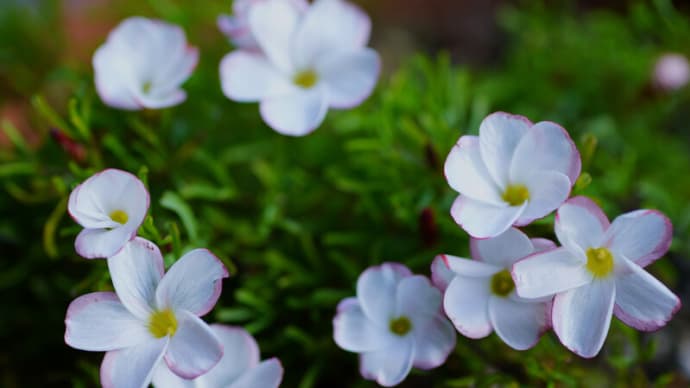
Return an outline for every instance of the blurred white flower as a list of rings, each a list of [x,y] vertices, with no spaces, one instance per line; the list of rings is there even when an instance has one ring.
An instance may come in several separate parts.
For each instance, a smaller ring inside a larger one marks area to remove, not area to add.
[[[655,85],[664,90],[672,91],[684,87],[690,79],[690,65],[686,57],[680,54],[669,53],[661,56],[656,62],[653,75]]]
[[[311,132],[322,123],[329,108],[344,109],[357,106],[370,95],[377,81],[380,68],[380,59],[375,51],[366,47],[370,34],[371,24],[368,16],[355,6],[343,0],[317,0],[304,12],[298,11],[290,2],[283,0],[265,0],[253,5],[249,13],[250,28],[260,47],[260,51],[237,50],[224,57],[220,66],[220,75],[224,94],[232,100],[242,102],[260,102],[260,112],[265,122],[276,131],[285,135],[302,136]]]
[[[552,122],[540,122],[533,125],[526,117],[499,112],[487,116],[482,122],[477,136],[463,135],[450,152],[445,163],[444,172],[449,185],[460,194],[452,205],[451,215],[464,230],[475,238],[486,238],[498,236],[512,225],[523,226],[552,212],[568,198],[572,186],[580,174],[581,164],[579,153],[565,129]]]
[[[93,61],[96,88],[99,95],[106,105],[124,110],[159,109],[176,105],[186,100],[186,94],[180,87],[192,73],[198,61],[199,55],[197,48],[188,45],[184,32],[180,27],[160,21],[139,17],[131,17],[120,23],[109,35],[106,41],[94,54]]]
[[[372,267],[361,273],[357,283],[357,297],[343,299],[338,306],[336,315],[333,321],[334,329],[334,339],[337,345],[348,351],[360,353],[360,372],[364,378],[377,381],[380,385],[387,386],[397,385],[405,379],[413,366],[422,369],[433,369],[443,364],[456,343],[455,331],[441,311],[441,293],[424,276],[413,275],[407,267],[396,263],[385,263],[380,266]]]
[[[158,364],[163,360],[174,373],[184,378],[193,379],[207,372],[218,363],[223,354],[223,346],[212,330],[198,317],[208,313],[212,309],[221,293],[222,279],[228,276],[226,268],[215,256],[205,249],[198,249],[188,252],[164,274],[164,264],[160,251],[152,242],[136,237],[121,252],[107,260],[115,292],[98,292],[84,295],[74,300],[68,308],[65,321],[66,325],[65,342],[74,348],[90,351],[106,351],[100,372],[101,384],[107,388],[142,388],[147,387]]]
[[[536,298],[555,295],[552,312],[552,320],[554,331],[565,346],[582,357],[593,357],[600,351],[606,338],[613,313],[626,324],[642,331],[654,331],[665,325],[681,305],[680,300],[664,285],[642,268],[667,253],[672,237],[672,226],[667,217],[655,210],[640,210],[620,215],[611,224],[599,207],[587,197],[574,197],[567,201],[557,212],[555,230],[562,247],[531,256],[514,264],[512,274],[518,295],[527,298]]]
[[[133,175],[127,172],[115,169],[107,169],[90,177],[71,192],[68,204],[68,211],[72,218],[84,228],[75,241],[75,248],[78,254],[86,258],[106,258],[114,255],[129,241],[135,237],[139,227],[144,220],[149,206],[149,194],[142,182]]]

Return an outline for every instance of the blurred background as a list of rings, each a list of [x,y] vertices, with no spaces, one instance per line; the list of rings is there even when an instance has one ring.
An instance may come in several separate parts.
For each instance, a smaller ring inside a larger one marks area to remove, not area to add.
[[[224,259],[234,275],[226,281],[222,300],[206,320],[244,326],[258,338],[263,357],[278,356],[286,369],[284,387],[374,387],[359,377],[356,355],[339,350],[331,340],[331,322],[338,300],[354,294],[355,279],[365,267],[387,261],[401,261],[417,272],[429,275],[429,264],[437,253],[468,256],[467,237],[447,215],[454,195],[440,172],[447,153],[460,135],[477,131],[481,119],[497,109],[524,115],[533,121],[552,120],[568,128],[583,156],[583,173],[574,192],[596,198],[610,217],[639,208],[657,208],[671,217],[675,230],[671,252],[648,269],[690,304],[690,91],[686,85],[690,76],[690,3],[670,0],[604,1],[393,0],[357,1],[373,18],[372,46],[381,53],[385,67],[376,93],[362,106],[351,111],[329,113],[326,123],[312,135],[297,139],[281,137],[261,123],[256,105],[231,103],[220,94],[217,65],[233,47],[216,27],[216,16],[231,12],[231,1],[133,0],[4,0],[0,1],[0,319],[0,387],[97,387],[101,354],[76,351],[63,344],[64,314],[70,301],[81,294],[111,288],[104,261],[81,260],[71,247],[79,228],[65,213],[67,195],[74,186],[105,166],[125,169],[142,176],[152,193],[151,216],[141,234],[160,245],[169,264],[188,248],[207,247]],[[583,360],[565,350],[549,332],[533,350],[516,353],[494,336],[478,341],[458,337],[458,347],[444,366],[429,372],[414,371],[401,387],[525,386],[688,386],[690,382],[690,315],[684,307],[667,327],[655,333],[638,333],[615,319],[604,350],[596,359]],[[201,64],[186,85],[188,101],[177,107],[160,111],[122,112],[105,107],[94,92],[91,56],[118,22],[132,14],[158,18],[183,26],[191,43],[201,48]],[[551,217],[529,226],[528,233],[553,238]]]

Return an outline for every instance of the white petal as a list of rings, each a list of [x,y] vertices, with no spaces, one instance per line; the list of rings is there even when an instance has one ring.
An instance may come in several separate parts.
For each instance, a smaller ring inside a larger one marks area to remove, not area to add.
[[[409,373],[413,364],[415,351],[413,341],[410,337],[398,341],[390,347],[383,349],[360,354],[360,372],[365,379],[374,380],[380,385],[387,387],[396,385],[403,381]]]
[[[491,276],[500,271],[501,271],[501,267],[477,260],[472,260],[444,254],[439,256],[448,269],[455,275],[460,275],[470,277],[477,277],[486,278]]]
[[[80,195],[83,184],[76,187],[70,194],[68,205],[68,212],[73,219],[83,227],[92,229],[103,228],[112,228],[120,225],[111,219],[107,213],[100,208],[98,201],[94,201],[93,196],[88,195]]]
[[[532,127],[522,138],[515,151],[511,165],[510,172],[511,181],[519,182],[525,180],[527,175],[537,171],[552,171],[559,172],[567,176],[573,185],[581,171],[581,162],[578,150],[566,130],[557,124],[550,122],[539,122]]]
[[[155,304],[155,295],[157,286],[164,274],[164,264],[162,255],[156,245],[142,238],[137,237],[126,245],[118,254],[108,258],[108,266],[113,284],[119,298],[129,311],[134,315],[145,321],[150,315]]]
[[[377,81],[381,65],[379,55],[372,49],[365,48],[354,52],[347,52],[325,56],[316,65],[316,71],[322,79],[327,95],[329,106],[341,109],[354,107],[362,103],[372,93]]]
[[[222,286],[222,279],[228,277],[227,270],[220,260],[209,251],[205,249],[196,249],[187,253],[174,264],[162,279],[156,291],[156,301],[159,309],[170,308],[174,310],[183,309],[200,316],[204,315],[210,311],[216,303],[221,292]]]
[[[500,194],[501,188],[491,177],[481,157],[480,150],[480,141],[478,137],[474,136],[462,136],[451,150],[444,164],[444,173],[449,184],[452,188],[462,194],[479,201],[500,205],[504,204]]]
[[[134,316],[127,310],[114,293],[108,292],[96,292],[81,296],[73,301],[68,307],[65,322],[66,326],[65,341],[69,346],[82,350],[93,351],[108,351],[133,346],[143,342],[150,338],[146,324]]]
[[[159,362],[153,373],[152,379],[152,383],[155,388],[198,388],[197,381],[202,377],[192,380],[184,379],[176,375],[170,370],[165,362]]]
[[[586,269],[584,261],[574,255],[564,247],[535,254],[515,263],[512,268],[512,276],[515,283],[517,294],[524,298],[538,298],[552,295],[585,285],[592,282],[593,278],[590,272]]]
[[[351,3],[341,0],[318,0],[312,4],[306,13],[295,36],[294,47],[294,58],[298,66],[304,66],[315,62],[317,58],[346,51],[352,51],[364,47],[368,43],[371,27],[371,22],[368,16],[360,9]]]
[[[681,307],[680,299],[662,283],[636,264],[623,258],[616,263],[625,268],[625,273],[617,274],[615,282],[616,296],[614,312],[616,316],[628,325],[644,331],[654,331],[664,326]]]
[[[267,0],[254,4],[249,12],[249,23],[254,36],[262,50],[270,59],[275,66],[287,74],[291,74],[294,70],[290,55],[290,51],[292,47],[292,40],[300,19],[300,15],[298,11],[286,1],[278,0]]]
[[[548,239],[542,238],[533,238],[531,239],[530,239],[534,247],[535,252],[541,252],[554,249],[558,246],[552,241]]]
[[[548,326],[547,319],[548,315],[546,303],[524,303],[508,298],[504,298],[492,296],[489,301],[489,314],[491,323],[495,330],[497,335],[510,347],[517,350],[524,350],[533,347],[538,341],[542,333],[545,332]]]
[[[326,115],[328,108],[328,102],[324,90],[318,86],[308,89],[296,89],[293,93],[283,96],[269,98],[261,101],[260,108],[260,112],[263,119],[269,126],[279,133],[290,136],[303,136],[311,132],[321,125]]]
[[[446,264],[444,260],[444,255],[438,255],[433,259],[431,266],[431,275],[432,283],[443,292],[445,291],[449,284],[455,276],[455,274]]]
[[[104,388],[144,388],[149,386],[153,374],[161,360],[168,343],[168,339],[164,337],[159,339],[150,339],[142,344],[124,349],[107,352],[100,367],[100,382]]]
[[[140,104],[149,109],[161,109],[177,105],[181,103],[186,100],[187,94],[182,90],[176,90],[172,92],[161,96],[153,96],[141,94],[137,95],[137,100]]]
[[[244,51],[234,51],[223,58],[220,65],[220,74],[222,90],[225,96],[235,101],[246,102],[258,101],[264,98],[284,95],[296,89],[288,77],[281,73],[263,54]]]
[[[475,200],[461,194],[454,202],[451,208],[451,215],[458,224],[469,234],[475,238],[489,238],[497,236],[504,232],[516,222],[523,212],[528,203],[526,202],[519,206],[494,205],[486,202]]]
[[[137,230],[132,230],[126,226],[120,226],[111,230],[105,229],[84,229],[77,237],[75,241],[75,249],[80,256],[90,259],[97,258],[105,258],[113,256],[117,253],[132,239],[136,236]]]
[[[196,379],[202,386],[211,387],[225,387],[237,380],[246,373],[259,365],[260,358],[258,345],[253,337],[244,329],[240,327],[234,327],[225,325],[215,324],[210,327],[222,345],[224,350],[224,354],[219,363],[208,372]]]
[[[472,257],[477,260],[491,264],[501,268],[509,268],[515,262],[520,259],[525,257],[534,252],[534,248],[530,239],[522,232],[515,228],[510,228],[503,233],[493,238],[485,239],[470,239],[470,245]]]
[[[570,198],[558,210],[555,222],[555,232],[561,244],[567,247],[574,251],[580,251],[585,252],[588,248],[592,247],[596,248],[602,245],[604,236],[609,226],[609,222],[606,216],[602,211],[591,199],[581,196]]]
[[[138,87],[138,83],[131,64],[127,62],[127,58],[110,44],[106,43],[97,49],[94,55],[92,62],[94,70],[94,80],[97,92],[102,101],[107,105],[116,108],[128,110],[138,110],[144,108],[136,99],[136,91]]]
[[[627,258],[644,267],[665,254],[670,247],[672,236],[672,225],[669,219],[663,214],[654,210],[639,210],[621,215],[615,219],[608,230],[605,238],[606,244],[614,252]]]
[[[238,380],[231,384],[228,388],[277,388],[281,383],[283,375],[283,368],[280,362],[277,358],[272,358],[262,362],[257,366],[249,370],[241,376]],[[207,385],[210,387],[219,387],[222,385]]]
[[[456,347],[456,334],[453,325],[441,315],[438,315],[427,322],[424,326],[414,330],[415,346],[415,355],[413,365],[418,368],[426,370],[435,368],[443,364],[452,350]]]
[[[177,310],[176,315],[178,323],[177,330],[171,338],[165,357],[165,362],[172,371],[179,376],[188,379],[194,379],[207,372],[219,362],[224,352],[223,346],[209,326],[202,320],[190,312],[183,310]]]
[[[445,312],[459,332],[467,337],[475,339],[486,337],[491,333],[492,327],[489,320],[488,311],[488,302],[490,295],[490,289],[489,278],[475,278],[471,277],[457,276],[450,284],[445,293],[443,303]]]
[[[390,319],[395,318],[396,308],[396,296],[398,284],[403,278],[413,276],[408,268],[401,264],[395,263],[385,263],[379,266],[370,267],[359,276],[357,283],[357,298],[364,313],[368,318],[384,327],[388,327]]]
[[[526,225],[537,219],[542,218],[549,214],[558,208],[570,196],[571,183],[567,176],[559,172],[549,171],[544,171],[526,175],[525,184],[529,190],[530,198],[526,207],[517,222],[518,225]]]
[[[596,356],[602,347],[608,332],[611,320],[616,292],[613,279],[595,280],[590,284],[558,294],[555,298],[552,312],[553,328],[563,345],[581,357],[590,358]]]
[[[400,281],[397,288],[396,301],[397,309],[397,316],[404,316],[410,319],[413,327],[423,325],[430,320],[441,313],[442,296],[439,290],[430,283],[429,279],[421,275],[414,275],[405,278]]]
[[[482,159],[494,181],[504,188],[505,184],[509,181],[509,175],[510,165],[516,148],[521,139],[533,124],[526,118],[522,116],[509,114],[502,112],[496,112],[486,117],[482,122],[479,129],[479,134],[481,154]]]
[[[339,307],[338,312],[333,321],[334,332],[333,333],[334,340],[338,346],[345,350],[353,352],[363,352],[376,350],[386,346],[391,338],[391,333],[387,330],[387,326],[370,320],[364,313],[358,302],[350,303],[344,307]]]

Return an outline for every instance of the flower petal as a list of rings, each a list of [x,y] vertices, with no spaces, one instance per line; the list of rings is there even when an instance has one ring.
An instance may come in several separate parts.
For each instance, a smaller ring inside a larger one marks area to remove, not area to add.
[[[105,258],[113,256],[117,253],[132,239],[136,236],[137,230],[132,230],[124,226],[120,226],[111,230],[105,229],[85,229],[80,232],[75,241],[75,250],[81,256],[88,259],[99,258]]]
[[[568,176],[572,186],[580,175],[581,163],[579,152],[566,130],[557,124],[550,122],[538,122],[523,136],[515,150],[510,170],[511,181],[519,182],[525,181],[528,175],[534,172],[547,170],[561,173]]]
[[[574,256],[566,248],[562,247],[548,251],[537,253],[515,263],[512,268],[512,276],[515,283],[517,295],[524,298],[538,298],[552,295],[585,285],[592,282],[593,278],[590,272],[586,269],[585,264],[581,259]]]
[[[223,387],[236,380],[246,373],[259,365],[260,357],[258,345],[253,337],[243,328],[217,324],[209,325],[224,348],[224,353],[219,363],[207,373],[197,379],[203,385],[209,387]]]
[[[602,211],[591,199],[581,196],[570,198],[559,209],[556,216],[555,225],[555,232],[561,244],[569,248],[573,251],[580,251],[584,252],[591,247],[600,247],[603,242],[604,235],[609,227],[609,222],[606,216]]]
[[[451,208],[451,215],[458,224],[469,234],[475,238],[489,238],[498,236],[512,226],[520,217],[528,203],[526,202],[519,206],[495,205],[475,200],[461,194],[454,202]]]
[[[133,346],[143,342],[150,338],[145,322],[140,321],[128,311],[120,301],[115,293],[109,292],[95,292],[78,297],[68,307],[65,320],[66,327],[65,342],[73,348],[90,351],[108,351]]]
[[[605,240],[612,251],[633,261],[643,268],[665,254],[669,249],[672,238],[672,225],[669,219],[663,214],[654,210],[638,210],[621,215],[614,220],[606,234]]]
[[[107,352],[101,365],[100,372],[100,382],[104,388],[145,388],[149,386],[152,376],[164,354],[168,344],[168,339],[166,337],[158,339],[152,339],[133,347]]]
[[[293,36],[299,23],[300,15],[297,9],[292,6],[289,2],[280,0],[265,0],[267,1],[258,2],[252,6],[249,12],[249,22],[251,30],[254,36],[262,50],[268,57],[274,65],[287,74],[291,74],[294,70],[290,54]]]
[[[681,307],[680,299],[662,283],[635,263],[623,258],[616,263],[624,268],[624,273],[618,274],[615,281],[616,293],[614,313],[621,320],[628,325],[643,331],[654,331],[664,326]]]
[[[444,255],[438,255],[433,259],[431,266],[431,275],[432,283],[443,292],[447,289],[448,285],[452,280],[455,276],[455,274],[446,264],[444,260]]]
[[[413,365],[417,368],[426,370],[435,368],[443,364],[452,350],[456,347],[456,334],[453,325],[446,319],[439,314],[432,319],[426,322],[424,326],[414,330],[415,346],[415,355]]]
[[[223,58],[220,65],[220,74],[222,90],[225,96],[232,100],[242,102],[253,102],[269,97],[273,97],[288,94],[296,88],[287,77],[280,72],[263,54],[244,51],[234,51]]]
[[[409,373],[413,365],[415,350],[412,338],[405,338],[395,342],[392,346],[387,348],[370,352],[360,354],[360,373],[365,379],[374,380],[380,385],[387,387],[396,385],[403,381]]]
[[[443,303],[446,314],[460,333],[467,337],[475,339],[486,337],[491,333],[492,327],[489,320],[488,311],[488,302],[490,295],[490,287],[488,278],[475,278],[471,277],[457,276],[450,284],[445,293]]]
[[[284,135],[293,136],[303,136],[310,133],[322,124],[328,109],[328,102],[324,90],[317,86],[310,89],[297,89],[292,93],[283,96],[273,97],[261,101],[260,108],[260,112],[263,119],[268,125],[276,131]]]
[[[478,239],[470,238],[470,244],[471,254],[474,259],[502,268],[509,268],[515,262],[520,259],[525,257],[534,252],[534,248],[530,239],[522,232],[515,228],[510,228],[503,233],[493,238],[487,239]]]
[[[496,112],[486,117],[482,122],[479,129],[479,134],[481,154],[482,159],[493,179],[503,190],[509,181],[509,174],[510,166],[515,150],[521,139],[528,131],[533,124],[526,117],[500,112]]]
[[[119,226],[118,222],[113,221],[106,212],[102,211],[100,207],[93,197],[88,195],[79,195],[84,184],[79,184],[70,194],[68,204],[68,211],[70,215],[77,223],[86,228],[92,229],[105,228],[113,228]]]
[[[518,225],[527,225],[536,219],[543,218],[555,210],[566,201],[570,194],[571,187],[571,183],[567,176],[559,172],[546,171],[529,174],[525,184],[528,188],[530,194],[530,198],[524,211],[516,223]]]
[[[552,241],[548,239],[542,238],[533,238],[529,240],[532,242],[535,252],[541,252],[554,249],[557,248],[556,244]]]
[[[357,299],[359,300],[360,306],[366,317],[379,324],[387,328],[389,324],[390,319],[395,318],[396,308],[396,295],[399,282],[406,277],[412,276],[412,274],[406,266],[396,263],[383,263],[383,265],[371,267],[364,271],[359,277],[357,283]]]
[[[231,384],[228,388],[277,388],[281,383],[283,375],[283,368],[280,362],[277,358],[272,358],[262,362],[257,366],[249,370],[241,376],[238,380]],[[219,387],[223,385],[207,385],[210,387]]]
[[[177,310],[176,315],[178,322],[177,330],[171,338],[165,357],[165,361],[169,368],[177,375],[186,379],[194,379],[207,372],[219,362],[224,352],[222,344],[208,325],[202,320],[190,312],[183,310]]]
[[[431,319],[441,313],[442,296],[439,290],[432,285],[427,277],[420,275],[414,275],[403,279],[398,284],[396,296],[397,316],[404,316],[410,319],[413,327],[423,325]]]
[[[377,52],[369,48],[365,48],[360,50],[329,55],[319,60],[316,66],[316,70],[324,83],[328,100],[329,106],[340,109],[352,108],[362,103],[372,92],[376,84],[380,71],[381,63]]]
[[[581,357],[590,358],[596,356],[602,347],[609,329],[613,310],[616,291],[613,279],[595,280],[590,284],[561,293],[555,296],[552,314],[553,328],[563,345]]]
[[[152,385],[156,388],[197,388],[197,381],[202,377],[192,380],[184,379],[176,375],[170,370],[165,362],[159,362],[155,369],[152,378]]]
[[[228,272],[222,262],[209,251],[205,249],[196,249],[187,253],[174,264],[162,279],[156,291],[156,301],[159,309],[170,308],[174,310],[184,309],[201,317],[210,311],[216,303],[220,295],[222,287],[222,279],[228,277]]]
[[[334,330],[333,335],[334,340],[338,346],[345,350],[353,352],[363,352],[376,350],[387,346],[391,337],[391,335],[386,326],[371,320],[365,315],[358,302],[350,303],[345,307],[339,308],[338,312],[333,321]]]
[[[115,108],[127,110],[138,110],[144,108],[136,99],[137,82],[132,64],[126,62],[126,57],[122,56],[118,50],[114,48],[111,44],[106,43],[97,49],[93,56],[92,65],[94,69],[94,80],[97,93],[103,102],[107,105]]]
[[[150,315],[155,304],[155,295],[157,286],[164,274],[164,264],[162,255],[156,245],[142,238],[137,237],[126,245],[120,252],[109,258],[107,262],[114,288],[123,305],[135,316],[146,321]]]
[[[501,267],[476,260],[472,260],[444,254],[440,256],[447,268],[455,275],[460,275],[470,277],[478,277],[485,278],[493,275],[501,270]]]
[[[501,187],[493,181],[482,159],[480,151],[480,139],[475,136],[462,136],[451,150],[444,164],[444,173],[449,185],[455,190],[460,193],[476,200],[493,204],[500,205],[504,204],[500,194]]]
[[[535,346],[541,335],[548,327],[547,318],[548,316],[546,303],[524,303],[508,298],[496,297],[494,296],[489,299],[489,315],[491,323],[495,330],[497,335],[510,347],[517,350],[525,350]]]

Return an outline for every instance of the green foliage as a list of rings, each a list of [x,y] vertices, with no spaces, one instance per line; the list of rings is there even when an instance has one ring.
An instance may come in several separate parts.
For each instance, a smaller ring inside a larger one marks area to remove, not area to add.
[[[0,69],[4,82],[16,82],[12,89],[32,100],[32,122],[43,135],[52,127],[69,140],[63,144],[47,139],[38,146],[30,146],[10,121],[1,126],[13,146],[0,149],[0,243],[4,257],[0,263],[0,290],[4,298],[0,329],[1,386],[72,385],[76,387],[96,385],[101,355],[72,350],[62,343],[64,313],[70,300],[83,293],[111,289],[105,262],[78,258],[72,244],[80,228],[64,213],[70,189],[93,173],[110,166],[138,173],[151,192],[151,209],[140,233],[160,246],[168,266],[190,248],[207,247],[225,262],[233,276],[225,282],[220,303],[206,319],[245,327],[257,337],[264,356],[280,356],[286,370],[284,386],[305,388],[324,386],[373,387],[359,377],[356,356],[338,349],[332,339],[332,321],[338,301],[353,294],[357,277],[367,266],[396,260],[425,275],[436,253],[468,256],[468,237],[448,216],[455,195],[442,176],[443,160],[461,134],[476,134],[480,120],[496,109],[525,115],[534,121],[553,120],[569,130],[583,156],[583,172],[574,192],[594,197],[611,216],[641,207],[659,208],[673,219],[676,237],[669,256],[650,267],[670,287],[677,288],[690,252],[690,184],[684,179],[690,162],[688,120],[689,89],[666,95],[652,90],[649,79],[654,60],[664,50],[687,50],[690,24],[665,1],[633,4],[624,15],[598,11],[574,17],[570,6],[533,5],[503,9],[500,20],[508,36],[504,56],[491,68],[473,70],[451,64],[447,56],[411,58],[404,67],[382,78],[377,91],[365,104],[351,111],[330,112],[326,124],[306,138],[288,138],[276,134],[261,122],[256,105],[231,103],[220,92],[216,64],[230,48],[219,33],[207,39],[218,8],[190,7],[171,0],[152,0],[145,3],[126,2],[130,12],[156,16],[184,25],[192,41],[202,46],[203,61],[185,87],[189,99],[178,107],[160,111],[126,112],[109,109],[96,97],[90,72],[51,62],[46,68],[53,78],[40,80],[39,73],[13,79],[19,65]],[[478,341],[458,337],[458,347],[443,367],[433,371],[415,371],[402,386],[466,387],[471,386],[632,386],[665,385],[681,379],[672,362],[661,363],[652,335],[640,334],[615,320],[603,353],[593,360],[581,360],[561,346],[553,334],[546,334],[537,347],[525,352],[514,352],[494,336]],[[30,19],[18,18],[1,37],[32,42],[26,53],[0,52],[25,66],[24,55],[49,53],[34,35],[44,33],[28,27]],[[67,85],[70,98],[49,102],[39,83]],[[528,233],[552,237],[552,217],[529,226]],[[43,371],[37,376],[32,365],[39,365]]]

